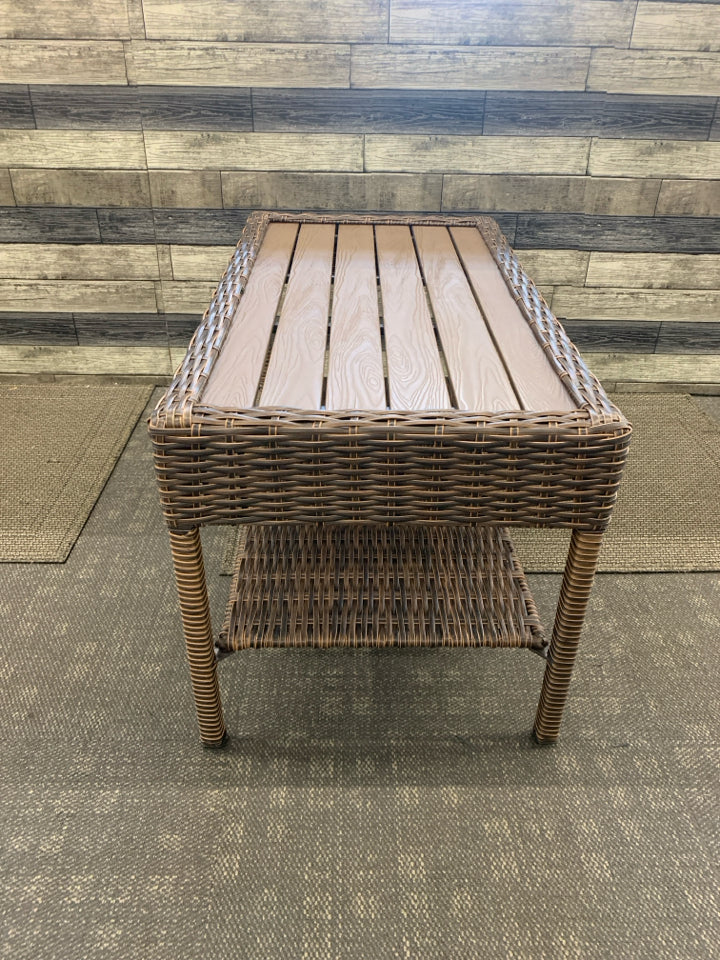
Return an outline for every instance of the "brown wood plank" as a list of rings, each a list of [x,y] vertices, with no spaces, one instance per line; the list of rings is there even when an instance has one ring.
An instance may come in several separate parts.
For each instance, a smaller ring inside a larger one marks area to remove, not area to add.
[[[296,224],[276,224],[269,225],[243,295],[233,318],[231,327],[203,394],[202,401],[207,405],[233,409],[245,409],[253,406],[277,307],[283,287],[298,228]]]
[[[479,411],[517,410],[519,402],[475,300],[462,267],[458,260],[450,235],[445,227],[417,226],[413,231],[450,377],[459,409]]]
[[[451,230],[457,249],[493,336],[511,376],[517,393],[524,408],[531,411],[567,411],[577,408],[550,363],[532,330],[520,312],[487,246],[476,229],[460,227]]]
[[[330,290],[335,228],[334,224],[303,224],[300,229],[287,289],[261,395],[261,406],[280,406],[308,410],[320,409],[328,322]]]
[[[377,252],[381,285],[391,408],[398,410],[445,409],[451,406],[425,293],[409,228],[405,226],[377,226],[376,231]]]
[[[371,225],[341,225],[339,229],[336,256],[326,403],[327,409],[386,409],[386,403],[378,304],[373,230]]]

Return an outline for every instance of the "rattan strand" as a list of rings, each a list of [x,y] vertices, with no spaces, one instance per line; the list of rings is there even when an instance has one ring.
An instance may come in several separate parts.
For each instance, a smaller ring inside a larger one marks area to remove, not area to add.
[[[250,647],[301,646],[329,647],[458,646],[526,647],[544,651],[545,639],[540,620],[522,571],[513,554],[510,539],[501,528],[461,527],[398,527],[313,525],[250,526],[245,545],[238,558],[220,642],[221,649],[234,650]]]

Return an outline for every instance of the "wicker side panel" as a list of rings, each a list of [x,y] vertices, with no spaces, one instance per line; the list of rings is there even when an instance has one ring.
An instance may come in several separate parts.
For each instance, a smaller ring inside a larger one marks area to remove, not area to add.
[[[543,651],[546,643],[539,617],[508,537],[502,529],[457,527],[445,528],[303,525],[249,527],[246,544],[237,562],[229,606],[220,639],[220,649],[235,650],[250,647],[295,646],[460,646],[525,647]]]
[[[555,418],[508,415],[473,420],[460,414],[436,415],[320,417],[295,413],[248,411],[246,416],[219,423],[208,418],[193,429],[152,429],[157,477],[166,520],[171,527],[188,528],[200,523],[243,522],[253,523],[316,522],[405,523],[507,523],[603,529],[609,521],[625,459],[630,430],[618,425],[591,426],[586,411]]]

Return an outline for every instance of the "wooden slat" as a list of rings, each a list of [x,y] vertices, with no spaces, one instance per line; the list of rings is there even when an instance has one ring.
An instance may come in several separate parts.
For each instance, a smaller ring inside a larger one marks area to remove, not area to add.
[[[720,356],[670,355],[606,354],[593,354],[592,361],[592,370],[602,381],[614,381],[693,384],[706,383],[720,384]]]
[[[0,169],[0,206],[15,206],[16,202],[11,183],[10,174],[8,170],[4,169]]]
[[[136,208],[150,206],[150,194],[147,170],[103,170],[53,169],[46,167],[41,169],[17,168],[10,170],[17,205],[45,205],[99,207],[122,206]]]
[[[142,169],[146,166],[142,132],[129,132],[85,131],[79,136],[77,131],[51,130],[10,130],[0,132],[0,154],[8,166],[73,168]]]
[[[720,178],[720,142],[627,140],[611,139],[594,139],[591,146],[588,169],[591,176],[644,177],[678,177],[703,179]]]
[[[658,94],[676,95],[680,91],[687,96],[717,96],[720,88],[720,56],[716,53],[685,53],[679,52],[594,49],[592,55],[587,83],[588,91],[602,91],[610,93]]]
[[[720,289],[720,255],[682,254],[656,254],[591,252],[585,284],[590,287],[669,288],[700,289]],[[574,286],[582,286],[582,282],[557,280],[556,282]]]
[[[679,3],[641,0],[638,5],[632,32],[631,46],[635,48],[650,48],[705,51],[720,50],[720,8],[710,3]]]
[[[275,315],[287,272],[298,228],[296,224],[270,224],[267,229],[259,254],[251,272],[249,280],[233,318],[224,346],[212,371],[202,397],[203,402],[209,405],[234,409],[244,409],[253,405]]]
[[[569,285],[584,285],[590,253],[576,250],[539,250],[516,250],[524,269],[536,283],[546,285],[562,284]]]
[[[147,281],[9,280],[0,280],[0,310],[24,312],[44,311],[113,312],[129,312],[138,313],[155,312],[157,308],[154,282]]]
[[[720,234],[718,221],[699,217],[663,217],[645,218],[595,215],[591,216],[568,214],[518,215],[514,243],[516,247],[564,248],[570,246],[576,249],[592,251],[597,250],[631,252],[672,252],[705,253],[720,252]]]
[[[539,411],[566,411],[576,408],[529,326],[521,314],[489,250],[476,229],[460,227],[451,231],[466,271],[495,340],[511,373],[514,386],[525,409]]]
[[[121,41],[45,40],[0,40],[0,83],[39,84],[127,84],[127,79],[124,47]]]
[[[4,372],[11,373],[90,374],[165,375],[171,374],[167,346],[140,347],[123,344],[110,347],[72,346],[40,346],[30,345],[22,346],[0,345],[0,367]],[[179,352],[184,357],[185,350]]]
[[[276,0],[260,3],[255,0],[144,0],[143,5],[147,37],[232,41],[308,42],[321,37],[327,42],[340,41],[383,41],[387,35],[388,0]]]
[[[365,149],[365,168],[369,171],[410,171],[432,173],[486,173],[585,174],[590,143],[589,138],[462,137],[454,136],[367,135]]]
[[[440,211],[442,180],[442,174],[424,174],[315,173],[222,171],[222,194],[227,205],[247,209],[256,208],[373,211]]]
[[[102,241],[96,211],[92,208],[62,208],[26,206],[16,208],[6,207],[0,217],[0,243],[25,242],[47,243],[52,242],[77,243],[93,243]]]
[[[231,246],[190,246],[174,245],[169,249],[172,262],[172,275],[175,280],[213,280],[218,281],[222,276],[235,249]],[[561,282],[572,283],[572,279]]]
[[[695,180],[664,180],[661,186],[656,213],[660,216],[720,217],[720,180],[699,181]]]
[[[396,43],[434,43],[559,45],[628,46],[635,7],[634,0],[557,0],[550,3],[534,0],[518,0],[505,4],[492,0],[445,0],[440,7],[437,0],[393,0],[391,7],[390,40]]]
[[[79,2],[54,2],[50,0],[0,0],[0,32],[4,37],[23,38],[43,37],[72,38],[79,37],[88,38],[121,39],[130,37],[125,0],[83,0]]]
[[[657,290],[635,289],[556,287],[553,303],[554,312],[560,317],[584,319],[612,319],[689,321],[716,321],[720,312],[720,290]]]
[[[195,313],[198,317],[198,322],[210,303],[213,292],[222,274],[222,270],[214,282],[193,282],[187,281],[183,282],[163,280],[161,284],[161,291],[164,310],[169,313]]]
[[[237,86],[242,87],[350,87],[350,46],[323,44],[204,43],[176,41],[135,41],[132,45],[132,65],[135,83],[153,85]]]
[[[220,170],[151,170],[149,174],[152,199],[154,207],[179,208],[185,209],[198,208],[222,209],[223,205]]]
[[[330,409],[385,409],[386,401],[379,319],[373,228],[369,225],[340,225],[338,233],[331,326],[326,407]]]
[[[358,44],[352,47],[351,72],[353,87],[401,89],[450,89],[585,90],[591,48],[575,47],[453,47],[411,44],[367,45]]]
[[[376,237],[379,271],[381,284],[391,409],[402,410],[445,409],[451,406],[425,293],[409,228],[405,226],[376,226]]]
[[[159,169],[171,167],[177,169],[212,168],[262,170],[316,170],[361,171],[363,164],[363,139],[361,135],[256,133],[229,133],[207,132],[201,134],[183,131],[146,131],[144,135],[148,167]],[[28,135],[27,131],[17,131],[17,134]]]
[[[15,243],[0,246],[0,277],[8,279],[81,280],[152,280],[158,278],[158,262],[155,246],[137,244],[119,245],[46,243],[42,244]]]
[[[413,230],[422,267],[451,381],[459,409],[480,411],[518,410],[519,402],[474,298],[448,232],[445,227],[417,226]]]
[[[326,347],[335,228],[333,224],[303,224],[300,230],[290,275],[260,400],[262,406],[285,406],[307,410],[320,409]]]

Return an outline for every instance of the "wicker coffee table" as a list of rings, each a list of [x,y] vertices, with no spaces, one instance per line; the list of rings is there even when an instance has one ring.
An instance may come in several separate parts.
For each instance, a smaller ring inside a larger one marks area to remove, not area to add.
[[[632,428],[604,392],[523,270],[494,221],[488,218],[318,216],[253,214],[183,362],[150,421],[161,501],[169,530],[201,740],[216,747],[226,738],[216,670],[217,652],[268,646],[511,646],[532,649],[548,660],[533,733],[541,743],[556,740],[604,530],[611,517]],[[571,528],[571,541],[552,636],[547,640],[508,533],[514,525]],[[243,524],[248,532],[236,565],[225,623],[216,649],[211,625],[199,530],[203,524]]]

